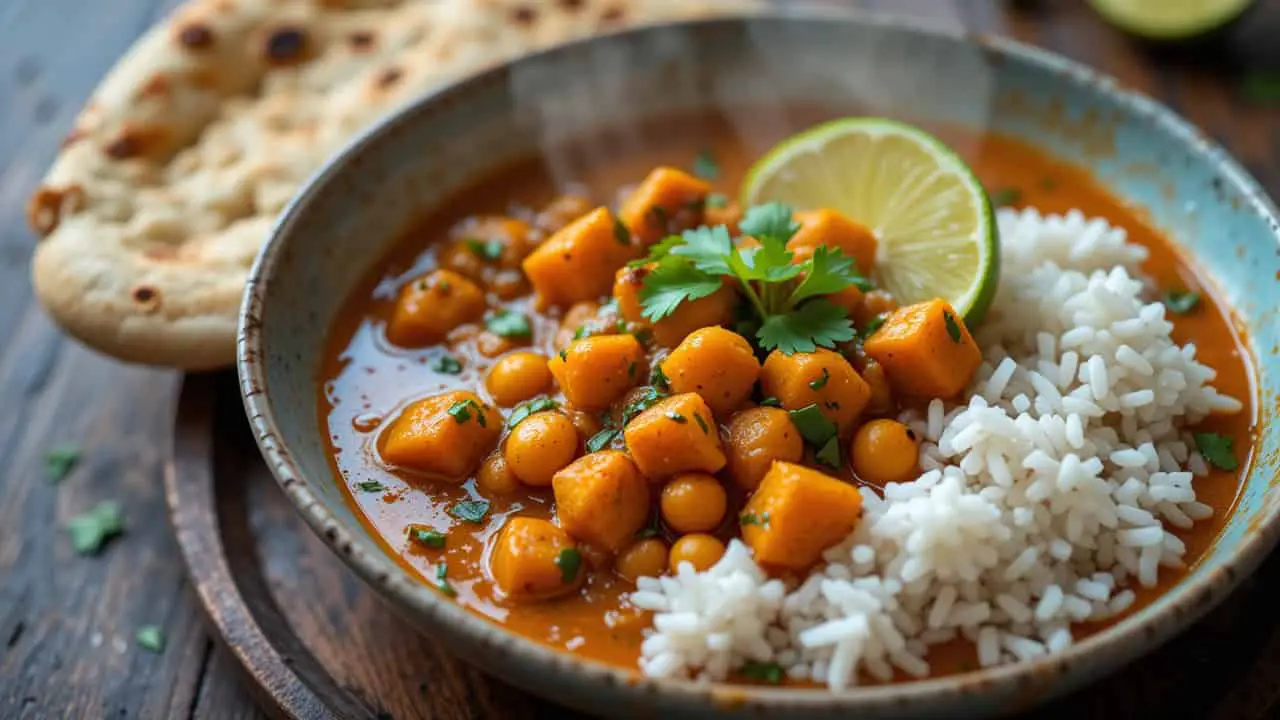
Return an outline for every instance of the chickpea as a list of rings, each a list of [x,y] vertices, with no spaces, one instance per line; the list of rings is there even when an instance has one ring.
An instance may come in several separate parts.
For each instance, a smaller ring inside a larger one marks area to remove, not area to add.
[[[447,246],[442,250],[439,261],[441,266],[476,281],[482,281],[484,273],[484,260],[475,254],[465,242],[456,242]]]
[[[562,319],[560,328],[557,332],[555,339],[555,347],[565,347],[571,343],[574,335],[583,324],[595,317],[599,308],[599,304],[591,301],[583,301],[575,304],[567,310]]]
[[[495,273],[490,283],[490,287],[502,301],[509,301],[529,293],[529,285],[524,275],[518,270],[505,269]]]
[[[677,572],[680,564],[684,562],[690,563],[696,571],[704,571],[715,565],[723,555],[725,548],[724,544],[713,536],[705,534],[690,534],[682,537],[674,543],[670,550],[669,557],[669,570],[673,573]]]
[[[486,387],[496,404],[502,407],[509,407],[545,392],[552,384],[552,376],[547,367],[546,357],[536,353],[523,351],[509,354],[499,358],[489,371],[486,378]]]
[[[714,207],[710,205],[705,206],[704,213],[704,223],[709,226],[726,225],[732,234],[738,234],[738,224],[744,215],[740,206],[735,202],[729,202],[721,207]]]
[[[591,211],[594,207],[590,200],[579,196],[569,195],[563,195],[552,200],[538,215],[536,221],[537,225],[549,232],[554,232]]]
[[[620,576],[633,583],[640,577],[655,577],[661,575],[666,570],[668,559],[668,548],[662,540],[655,538],[649,538],[637,541],[625,549],[618,555],[615,565],[615,569]]]
[[[668,526],[680,533],[706,532],[718,526],[724,515],[727,504],[726,492],[714,476],[704,473],[686,473],[677,476],[666,484],[661,493],[660,503],[662,515]]]
[[[870,396],[865,412],[873,415],[889,413],[893,408],[892,392],[882,365],[867,357],[864,367],[861,371],[861,376],[870,388]]]
[[[476,480],[478,488],[483,495],[490,497],[509,494],[516,491],[520,485],[518,478],[511,471],[502,454],[495,452],[487,457],[480,467]]]
[[[506,440],[503,453],[507,465],[517,478],[527,485],[539,487],[550,486],[554,475],[572,462],[579,452],[579,436],[576,428],[568,417],[558,411],[542,411],[529,416],[512,430]]]
[[[870,290],[865,295],[860,306],[854,311],[854,319],[858,327],[864,327],[877,315],[890,312],[898,308],[898,303],[890,294],[882,290]]]
[[[858,429],[852,442],[851,463],[854,471],[862,480],[878,485],[894,482],[905,482],[914,478],[918,471],[918,440],[913,431],[904,424],[895,420],[879,419],[868,422]]]

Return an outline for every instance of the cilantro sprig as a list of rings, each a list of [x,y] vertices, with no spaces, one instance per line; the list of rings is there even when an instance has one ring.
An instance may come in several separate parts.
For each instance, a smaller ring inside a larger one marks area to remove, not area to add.
[[[851,286],[869,290],[871,284],[859,273],[853,259],[832,248],[821,247],[800,263],[786,245],[800,228],[788,206],[775,202],[749,208],[739,224],[740,231],[758,242],[737,245],[726,226],[701,227],[668,237],[651,248],[643,263],[654,265],[645,278],[639,295],[644,317],[655,322],[671,315],[683,304],[714,294],[729,280],[735,280],[750,309],[756,342],[766,351],[777,349],[786,354],[815,351],[818,347],[833,348],[856,337],[854,327],[845,311],[823,297]]]

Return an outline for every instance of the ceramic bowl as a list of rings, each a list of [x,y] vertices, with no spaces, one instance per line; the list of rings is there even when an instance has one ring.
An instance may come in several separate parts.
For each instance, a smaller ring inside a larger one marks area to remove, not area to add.
[[[253,269],[243,307],[238,362],[246,408],[263,455],[286,493],[312,528],[351,567],[421,629],[470,661],[511,683],[581,709],[605,715],[716,717],[872,718],[994,714],[1019,709],[1072,689],[1152,649],[1209,609],[1261,562],[1280,532],[1280,493],[1270,492],[1280,459],[1280,426],[1273,421],[1280,384],[1280,292],[1276,208],[1236,162],[1172,112],[1079,65],[1013,42],[934,29],[883,18],[764,13],[647,28],[580,42],[504,64],[422,98],[375,126],[326,165],[286,211]],[[323,342],[341,303],[413,218],[487,172],[563,139],[660,115],[711,107],[770,105],[814,105],[845,113],[916,117],[988,128],[1030,141],[1056,155],[1085,163],[1117,194],[1143,207],[1206,272],[1249,330],[1257,372],[1261,435],[1239,506],[1209,555],[1178,585],[1133,616],[1051,658],[956,676],[832,693],[652,680],[545,648],[475,616],[415,580],[377,546],[347,504],[328,466],[315,393]]]

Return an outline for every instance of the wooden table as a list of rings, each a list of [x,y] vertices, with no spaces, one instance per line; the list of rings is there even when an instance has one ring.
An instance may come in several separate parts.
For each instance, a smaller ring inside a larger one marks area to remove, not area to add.
[[[259,716],[232,659],[214,645],[190,588],[166,518],[161,482],[178,376],[171,372],[122,365],[91,353],[60,335],[31,297],[28,267],[34,240],[23,222],[24,201],[46,168],[76,111],[98,80],[135,37],[170,8],[177,0],[3,0],[0,4],[0,336],[9,338],[0,349],[0,632],[0,717],[157,718]],[[1198,52],[1148,53],[1099,22],[1078,0],[1006,3],[972,0],[885,0],[857,4],[883,10],[953,17],[975,30],[1010,35],[1057,51],[1116,75],[1122,82],[1159,97],[1225,144],[1275,195],[1280,193],[1280,110],[1244,101],[1239,94],[1239,67],[1280,69],[1280,0],[1270,0],[1219,44]],[[1207,686],[1201,714],[1234,715],[1227,694],[1261,694],[1249,707],[1266,707],[1280,692],[1273,681],[1280,666],[1280,631],[1262,621],[1247,650],[1232,642],[1205,649]],[[61,525],[105,498],[123,504],[128,532],[97,557],[76,556]],[[1236,596],[1242,608],[1266,619],[1280,585],[1280,559],[1273,559]],[[85,448],[84,460],[61,485],[43,479],[46,449],[69,440]],[[163,654],[148,653],[134,645],[138,626],[161,625],[168,639]],[[1247,654],[1224,678],[1210,666]]]

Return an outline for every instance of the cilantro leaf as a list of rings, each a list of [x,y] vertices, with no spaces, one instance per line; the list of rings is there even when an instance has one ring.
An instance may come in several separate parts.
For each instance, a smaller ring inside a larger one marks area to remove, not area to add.
[[[705,207],[718,209],[727,207],[729,203],[729,199],[726,195],[719,193],[710,193],[706,198],[705,203]]]
[[[82,452],[77,444],[67,443],[49,448],[44,457],[46,479],[51,483],[59,483],[69,475],[79,463],[82,457]]]
[[[858,333],[861,338],[865,340],[871,336],[883,326],[886,320],[884,315],[877,315],[869,319],[865,326],[859,329]]]
[[[695,176],[707,180],[715,180],[719,178],[720,174],[720,167],[710,149],[702,148],[695,157],[692,169]]]
[[[1227,471],[1235,471],[1239,466],[1239,462],[1234,453],[1233,438],[1216,433],[1194,433],[1194,439],[1197,449],[1208,462],[1219,469]]]
[[[639,295],[643,309],[642,316],[655,322],[671,315],[683,302],[709,296],[721,287],[721,277],[703,272],[682,259],[669,257],[662,261],[645,278]]]
[[[758,247],[744,248],[738,250],[730,260],[730,265],[735,275],[744,280],[757,280],[774,283],[784,282],[799,276],[804,266],[793,263],[794,255],[786,249],[785,244],[771,240],[767,240]]]
[[[502,255],[504,250],[504,246],[502,242],[498,240],[493,240],[485,241],[468,237],[465,241],[467,247],[474,255],[483,260],[490,262],[498,260]]]
[[[410,540],[417,544],[430,549],[440,549],[446,546],[447,535],[428,527],[418,526],[414,525],[409,528],[409,536]]]
[[[948,311],[944,310],[943,313],[947,333],[954,343],[962,343],[962,336],[959,324],[954,316]]]
[[[839,468],[841,465],[841,448],[838,436],[833,436],[825,443],[820,448],[815,455],[815,459],[818,463],[833,468]]]
[[[560,569],[562,582],[566,584],[574,582],[576,580],[582,560],[580,552],[575,548],[562,548],[553,562]]]
[[[745,234],[755,237],[763,243],[766,237],[785,243],[800,229],[800,224],[794,220],[792,208],[777,201],[749,208],[739,223],[739,229]]]
[[[525,339],[532,337],[532,328],[528,317],[521,313],[500,309],[489,315],[485,320],[486,329],[501,337]]]
[[[852,340],[855,336],[853,325],[844,310],[823,298],[814,298],[798,308],[785,314],[771,315],[764,320],[757,334],[761,346],[767,350],[777,349],[788,355],[798,352],[813,352],[819,347],[831,347],[838,343]]]
[[[460,501],[451,506],[448,510],[449,514],[461,520],[472,523],[480,523],[488,512],[491,504],[485,500],[476,500],[474,501]]]
[[[536,413],[555,409],[559,407],[559,403],[551,398],[544,396],[543,396],[518,404],[513,410],[507,421],[507,425],[508,429],[512,429],[531,415]]]
[[[97,555],[110,540],[125,532],[123,517],[119,504],[113,501],[102,501],[91,510],[71,518],[66,525],[74,550],[81,555]]]
[[[1199,294],[1193,291],[1169,291],[1164,298],[1164,303],[1169,310],[1175,314],[1184,315],[1191,313],[1199,304],[1201,298]]]
[[[594,435],[587,441],[586,446],[588,452],[598,452],[610,446],[621,431],[615,428],[605,428]]]
[[[671,254],[671,250],[680,245],[684,244],[685,240],[681,235],[669,235],[649,248],[649,254],[645,257],[628,262],[628,267],[641,267],[661,260]]]
[[[812,256],[809,269],[803,281],[796,287],[791,296],[791,301],[797,303],[812,297],[834,293],[844,289],[853,284],[862,289],[871,289],[866,279],[857,272],[854,260],[838,250],[819,245]]]
[[[164,632],[159,626],[153,625],[144,625],[136,631],[135,638],[137,645],[142,648],[156,654],[162,653],[166,644],[166,637]]]
[[[378,493],[386,491],[386,486],[381,482],[374,480],[358,481],[355,486],[359,491],[367,493]]]
[[[682,235],[684,242],[671,248],[669,254],[688,258],[699,271],[719,275],[731,274],[728,258],[734,253],[734,244],[726,226],[721,225],[714,227],[705,226],[686,231]]]
[[[441,356],[431,365],[431,369],[436,372],[453,375],[460,374],[462,370],[462,365],[460,361],[453,357],[447,354]]]
[[[450,597],[456,596],[456,591],[449,582],[447,578],[448,568],[447,563],[442,563],[437,566],[435,575],[436,577],[436,586],[441,592]]]
[[[838,436],[838,427],[822,413],[818,405],[814,403],[788,412],[790,419],[801,435],[808,443],[821,449]]]

